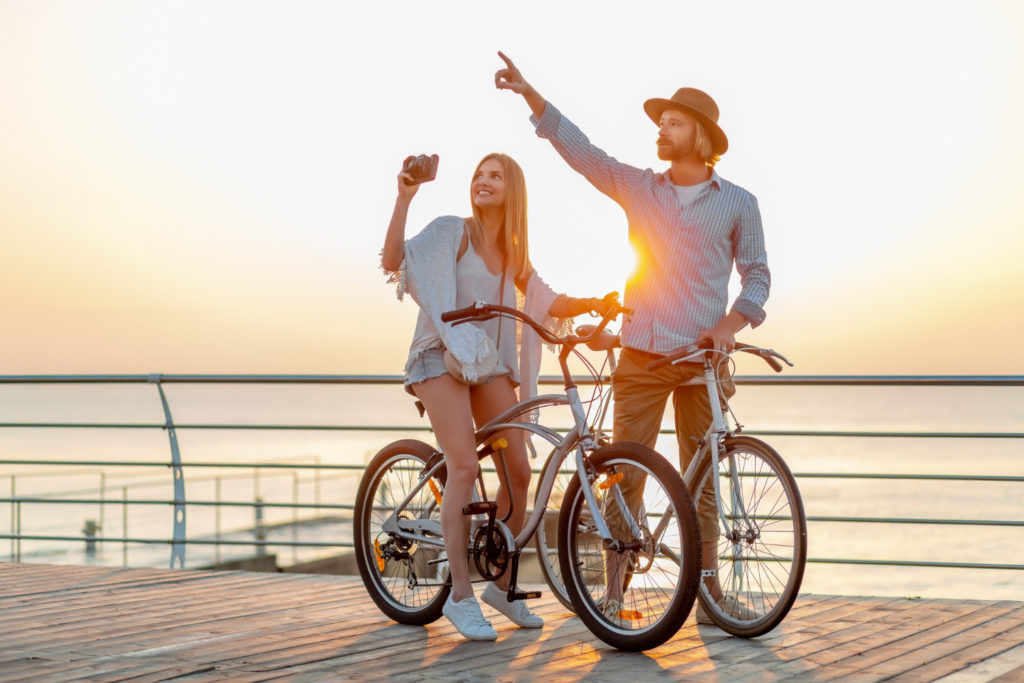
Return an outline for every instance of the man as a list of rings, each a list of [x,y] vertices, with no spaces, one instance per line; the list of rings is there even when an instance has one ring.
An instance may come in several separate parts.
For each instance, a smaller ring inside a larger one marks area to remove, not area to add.
[[[495,73],[495,87],[521,94],[529,105],[538,136],[548,139],[568,164],[623,208],[628,220],[629,237],[639,254],[639,272],[625,285],[624,304],[635,312],[621,329],[622,352],[613,379],[615,391],[614,440],[635,441],[654,448],[668,396],[672,396],[681,470],[685,471],[712,417],[704,386],[682,386],[703,370],[700,364],[671,365],[651,373],[645,365],[667,352],[705,339],[715,347],[732,351],[736,333],[748,324],[756,326],[763,322],[770,284],[761,219],[755,196],[720,177],[713,167],[728,148],[728,139],[718,123],[719,108],[710,96],[694,88],[680,88],[670,99],[652,98],[643,103],[647,116],[658,126],[657,155],[671,166],[662,174],[621,163],[593,145],[578,128],[535,91],[506,55],[498,53],[506,66]],[[713,496],[698,503],[703,543],[702,564],[705,570],[715,570],[719,531]],[[741,278],[741,292],[728,309],[728,283],[734,264]],[[723,600],[717,579],[708,571],[704,577],[715,601]],[[730,377],[722,388],[727,397],[735,392]],[[735,613],[745,613],[739,603],[726,606]],[[699,623],[712,622],[698,609]]]

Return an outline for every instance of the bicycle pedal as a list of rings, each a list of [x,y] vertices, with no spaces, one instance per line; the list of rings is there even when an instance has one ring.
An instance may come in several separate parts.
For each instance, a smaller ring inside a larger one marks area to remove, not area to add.
[[[514,600],[523,600],[541,598],[541,591],[522,591],[516,590],[514,594]]]
[[[497,511],[497,503],[494,501],[474,501],[463,507],[462,511],[464,515],[469,515],[490,514]]]

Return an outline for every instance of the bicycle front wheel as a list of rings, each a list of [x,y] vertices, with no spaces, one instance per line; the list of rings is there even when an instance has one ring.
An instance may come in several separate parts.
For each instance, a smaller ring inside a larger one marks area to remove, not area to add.
[[[445,479],[443,466],[432,481],[423,482],[426,463],[436,451],[424,442],[413,440],[401,440],[388,445],[373,458],[362,477],[356,497],[354,516],[354,543],[358,569],[370,596],[385,614],[399,623],[418,625],[430,623],[438,619],[450,591],[447,562],[442,559],[443,547],[418,543],[385,530],[386,522],[398,520],[431,520],[440,525],[440,503]],[[420,486],[406,504],[401,504]]]
[[[733,436],[726,439],[724,453],[715,465],[707,458],[698,469],[691,486],[693,501],[713,500],[713,476],[718,478],[721,500],[728,525],[724,529],[719,515],[719,533],[716,539],[717,576],[704,578],[697,596],[704,611],[716,625],[735,636],[754,637],[770,631],[782,621],[796,599],[806,564],[806,520],[801,497],[795,479],[779,454],[764,441],[744,436]]]
[[[623,650],[644,650],[659,646],[676,634],[691,610],[700,578],[699,533],[691,499],[677,470],[657,452],[639,444],[624,442],[601,447],[588,458],[593,472],[583,473],[582,481],[590,488],[613,537],[608,547],[597,531],[593,515],[581,487],[581,477],[574,478],[568,487],[559,520],[559,548],[562,577],[577,614],[593,633],[608,644]]]

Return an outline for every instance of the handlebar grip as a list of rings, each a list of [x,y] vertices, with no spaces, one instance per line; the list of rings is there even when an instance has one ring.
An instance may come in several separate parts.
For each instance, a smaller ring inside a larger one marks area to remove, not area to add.
[[[473,304],[469,306],[461,309],[456,309],[444,312],[440,315],[442,322],[450,322],[472,317],[479,315],[481,313],[481,309],[478,304]]]
[[[743,351],[755,355],[761,358],[776,372],[782,372],[783,368],[776,358],[776,353],[769,349],[764,349],[750,344],[736,343],[736,350]]]

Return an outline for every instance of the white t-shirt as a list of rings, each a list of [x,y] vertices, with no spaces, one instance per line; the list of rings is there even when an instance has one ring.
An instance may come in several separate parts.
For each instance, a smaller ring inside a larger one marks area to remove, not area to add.
[[[687,206],[697,199],[704,190],[710,185],[710,180],[694,185],[687,186],[675,185],[674,186],[680,208]]]

